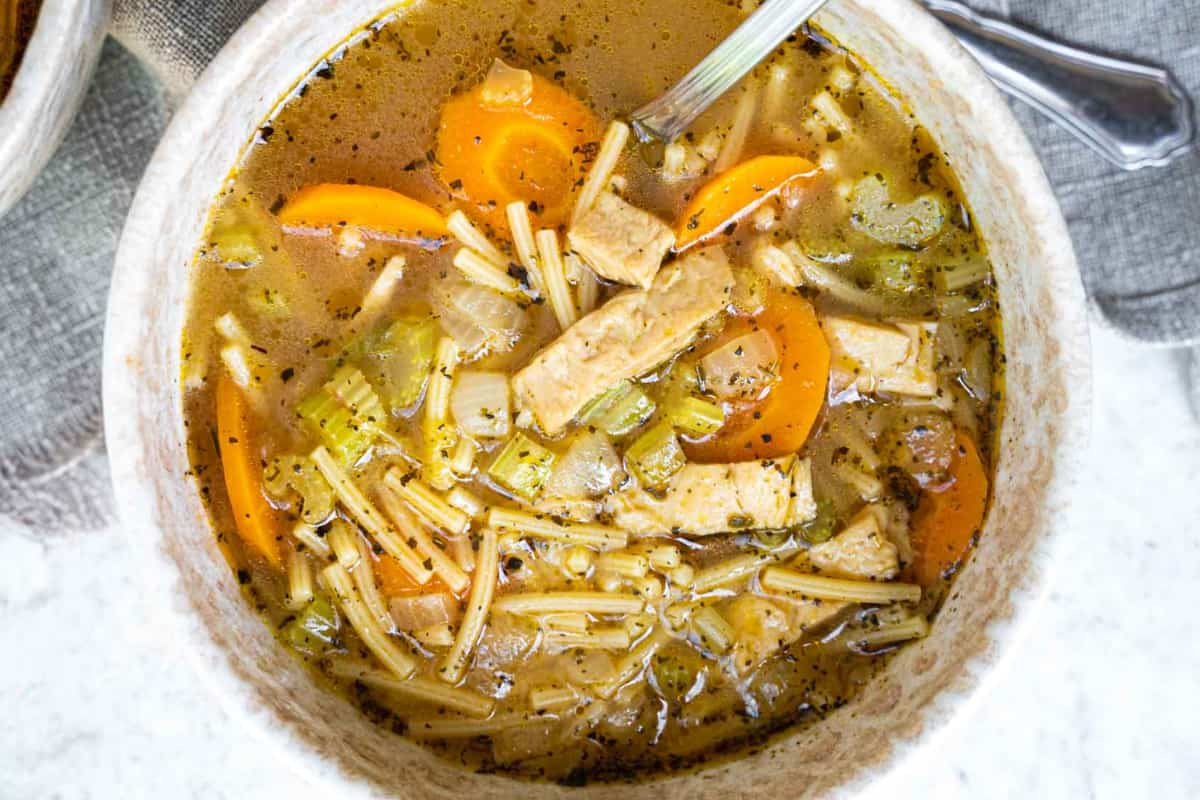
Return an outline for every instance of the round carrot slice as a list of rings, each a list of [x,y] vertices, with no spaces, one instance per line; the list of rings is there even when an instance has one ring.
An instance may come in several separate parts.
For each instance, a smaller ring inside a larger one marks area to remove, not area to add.
[[[779,378],[761,399],[730,409],[724,425],[715,433],[699,441],[683,443],[689,460],[708,463],[727,463],[777,457],[797,452],[803,446],[825,402],[830,363],[830,351],[811,303],[800,297],[782,292],[772,296],[757,316],[732,320],[711,346],[713,350],[725,342],[754,329],[767,331],[774,338],[780,352]]]
[[[789,183],[814,176],[818,171],[816,166],[806,159],[795,156],[764,155],[751,158],[718,175],[698,190],[685,208],[677,225],[675,251],[681,251],[695,243],[721,234],[731,222],[735,222],[769,198],[777,194]]]
[[[600,136],[599,124],[586,106],[557,85],[535,74],[531,96],[524,104],[490,105],[483,101],[482,84],[448,101],[443,109],[437,139],[436,160],[439,177],[456,198],[470,205],[478,216],[500,231],[507,231],[505,206],[517,200],[529,205],[537,225],[554,226],[567,220],[576,184],[583,179],[593,147]]]

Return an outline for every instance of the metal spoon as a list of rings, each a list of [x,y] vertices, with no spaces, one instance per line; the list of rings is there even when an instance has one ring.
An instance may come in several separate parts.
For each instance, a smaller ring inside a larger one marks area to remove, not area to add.
[[[1130,170],[1166,164],[1190,151],[1197,144],[1191,102],[1183,87],[1166,70],[1065,46],[1003,21],[979,15],[954,0],[925,0],[925,4],[955,35],[1001,89],[1039,110],[1116,166]],[[828,0],[767,0],[741,25],[667,93],[633,112],[630,119],[640,139],[656,138],[670,142],[682,133],[696,118],[820,8]]]

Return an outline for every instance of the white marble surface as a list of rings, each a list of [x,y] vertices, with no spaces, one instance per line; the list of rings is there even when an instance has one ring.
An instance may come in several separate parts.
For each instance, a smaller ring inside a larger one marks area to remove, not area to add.
[[[1095,441],[1077,523],[1062,535],[1056,583],[1033,627],[976,704],[953,725],[935,749],[910,761],[866,792],[869,797],[963,797],[1178,798],[1200,797],[1200,761],[1193,755],[1200,696],[1200,622],[1193,610],[1200,598],[1200,427],[1187,404],[1184,354],[1135,348],[1102,331],[1095,333]],[[219,708],[184,662],[142,620],[137,576],[132,574],[120,530],[39,540],[0,524],[0,743],[0,798],[215,798],[310,797],[323,793],[283,768]]]

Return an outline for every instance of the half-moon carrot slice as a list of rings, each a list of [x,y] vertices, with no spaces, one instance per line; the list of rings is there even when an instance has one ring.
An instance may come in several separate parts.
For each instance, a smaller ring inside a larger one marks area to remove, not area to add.
[[[254,445],[249,418],[249,410],[241,390],[227,374],[219,380],[216,393],[218,434],[221,461],[228,496],[238,534],[245,543],[279,570],[284,567],[278,539],[281,528],[278,513],[266,500],[262,490],[261,467]]]
[[[761,203],[780,192],[789,183],[814,176],[819,169],[806,159],[796,156],[763,155],[751,158],[718,175],[698,190],[686,206],[676,227],[676,251],[681,251],[695,243],[722,233],[728,225],[754,210]]]
[[[802,448],[825,402],[831,353],[811,303],[793,294],[781,292],[771,296],[762,311],[755,317],[733,319],[711,345],[713,349],[734,338],[755,329],[766,331],[774,338],[780,352],[779,377],[763,398],[751,404],[744,404],[730,410],[723,427],[700,441],[683,443],[689,460],[708,463],[724,463],[773,458],[794,453]]]
[[[529,206],[537,227],[555,226],[567,221],[576,187],[583,178],[600,136],[599,124],[588,107],[553,82],[534,74],[529,99],[520,104],[490,104],[484,101],[482,83],[448,101],[442,111],[437,140],[436,163],[439,178],[457,199],[470,205],[476,215],[500,231],[507,231],[506,206],[517,200]]]
[[[277,214],[280,223],[286,227],[305,228],[330,228],[342,225],[353,225],[381,237],[424,240],[444,237],[449,234],[442,214],[433,208],[398,192],[386,188],[355,184],[339,184],[325,183],[304,187],[290,197]]]
[[[945,487],[937,491],[926,490],[914,515],[911,539],[914,552],[914,561],[910,569],[915,580],[923,586],[929,586],[964,559],[983,523],[987,503],[989,483],[987,473],[974,441],[960,430],[956,435],[956,444],[950,467],[950,480]]]

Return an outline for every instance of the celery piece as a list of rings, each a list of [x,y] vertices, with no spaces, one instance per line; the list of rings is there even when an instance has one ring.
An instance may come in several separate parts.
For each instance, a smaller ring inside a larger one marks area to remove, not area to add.
[[[819,544],[832,538],[837,522],[834,506],[830,500],[823,498],[817,501],[817,515],[809,522],[800,527],[800,532],[804,539],[811,544]]]
[[[282,627],[281,632],[284,642],[294,650],[312,657],[320,657],[335,641],[339,627],[338,616],[329,599],[323,594],[317,593],[301,613]]]
[[[644,433],[627,449],[625,456],[627,468],[636,476],[644,487],[659,487],[663,485],[686,464],[685,456],[672,427],[669,422],[660,422]]]
[[[297,412],[313,433],[319,437],[343,464],[354,464],[361,458],[375,441],[387,417],[378,397],[360,370],[349,366],[342,366],[322,388],[303,400],[297,407]]]
[[[668,418],[674,427],[691,436],[703,436],[713,433],[721,428],[725,421],[724,411],[719,405],[694,396],[684,396],[669,405],[666,413]]]
[[[926,287],[929,279],[927,266],[918,261],[910,254],[899,251],[887,251],[868,257],[865,262],[869,268],[873,283],[881,289],[898,294],[908,294]]]
[[[261,261],[263,256],[254,231],[249,225],[240,224],[213,227],[212,240],[218,256],[224,263],[252,266]]]
[[[505,446],[489,468],[488,475],[499,484],[527,500],[532,501],[538,496],[549,477],[556,459],[556,455],[519,431]]]
[[[674,645],[669,645],[661,650],[652,657],[650,664],[654,688],[669,703],[676,705],[684,703],[691,697],[705,666],[698,653],[690,647]]]
[[[580,414],[580,421],[595,426],[612,436],[622,436],[631,432],[643,424],[655,412],[656,404],[640,387],[628,381],[622,381],[609,389],[603,394],[589,403]]]
[[[210,242],[218,258],[229,267],[252,267],[263,261],[268,247],[272,244],[270,234],[270,218],[256,201],[248,197],[236,202],[231,202],[220,209],[214,217],[210,235]]]
[[[438,324],[432,314],[411,312],[398,317],[379,333],[363,341],[363,363],[377,383],[382,397],[392,411],[399,411],[410,407],[419,400],[428,379],[438,335]]]

